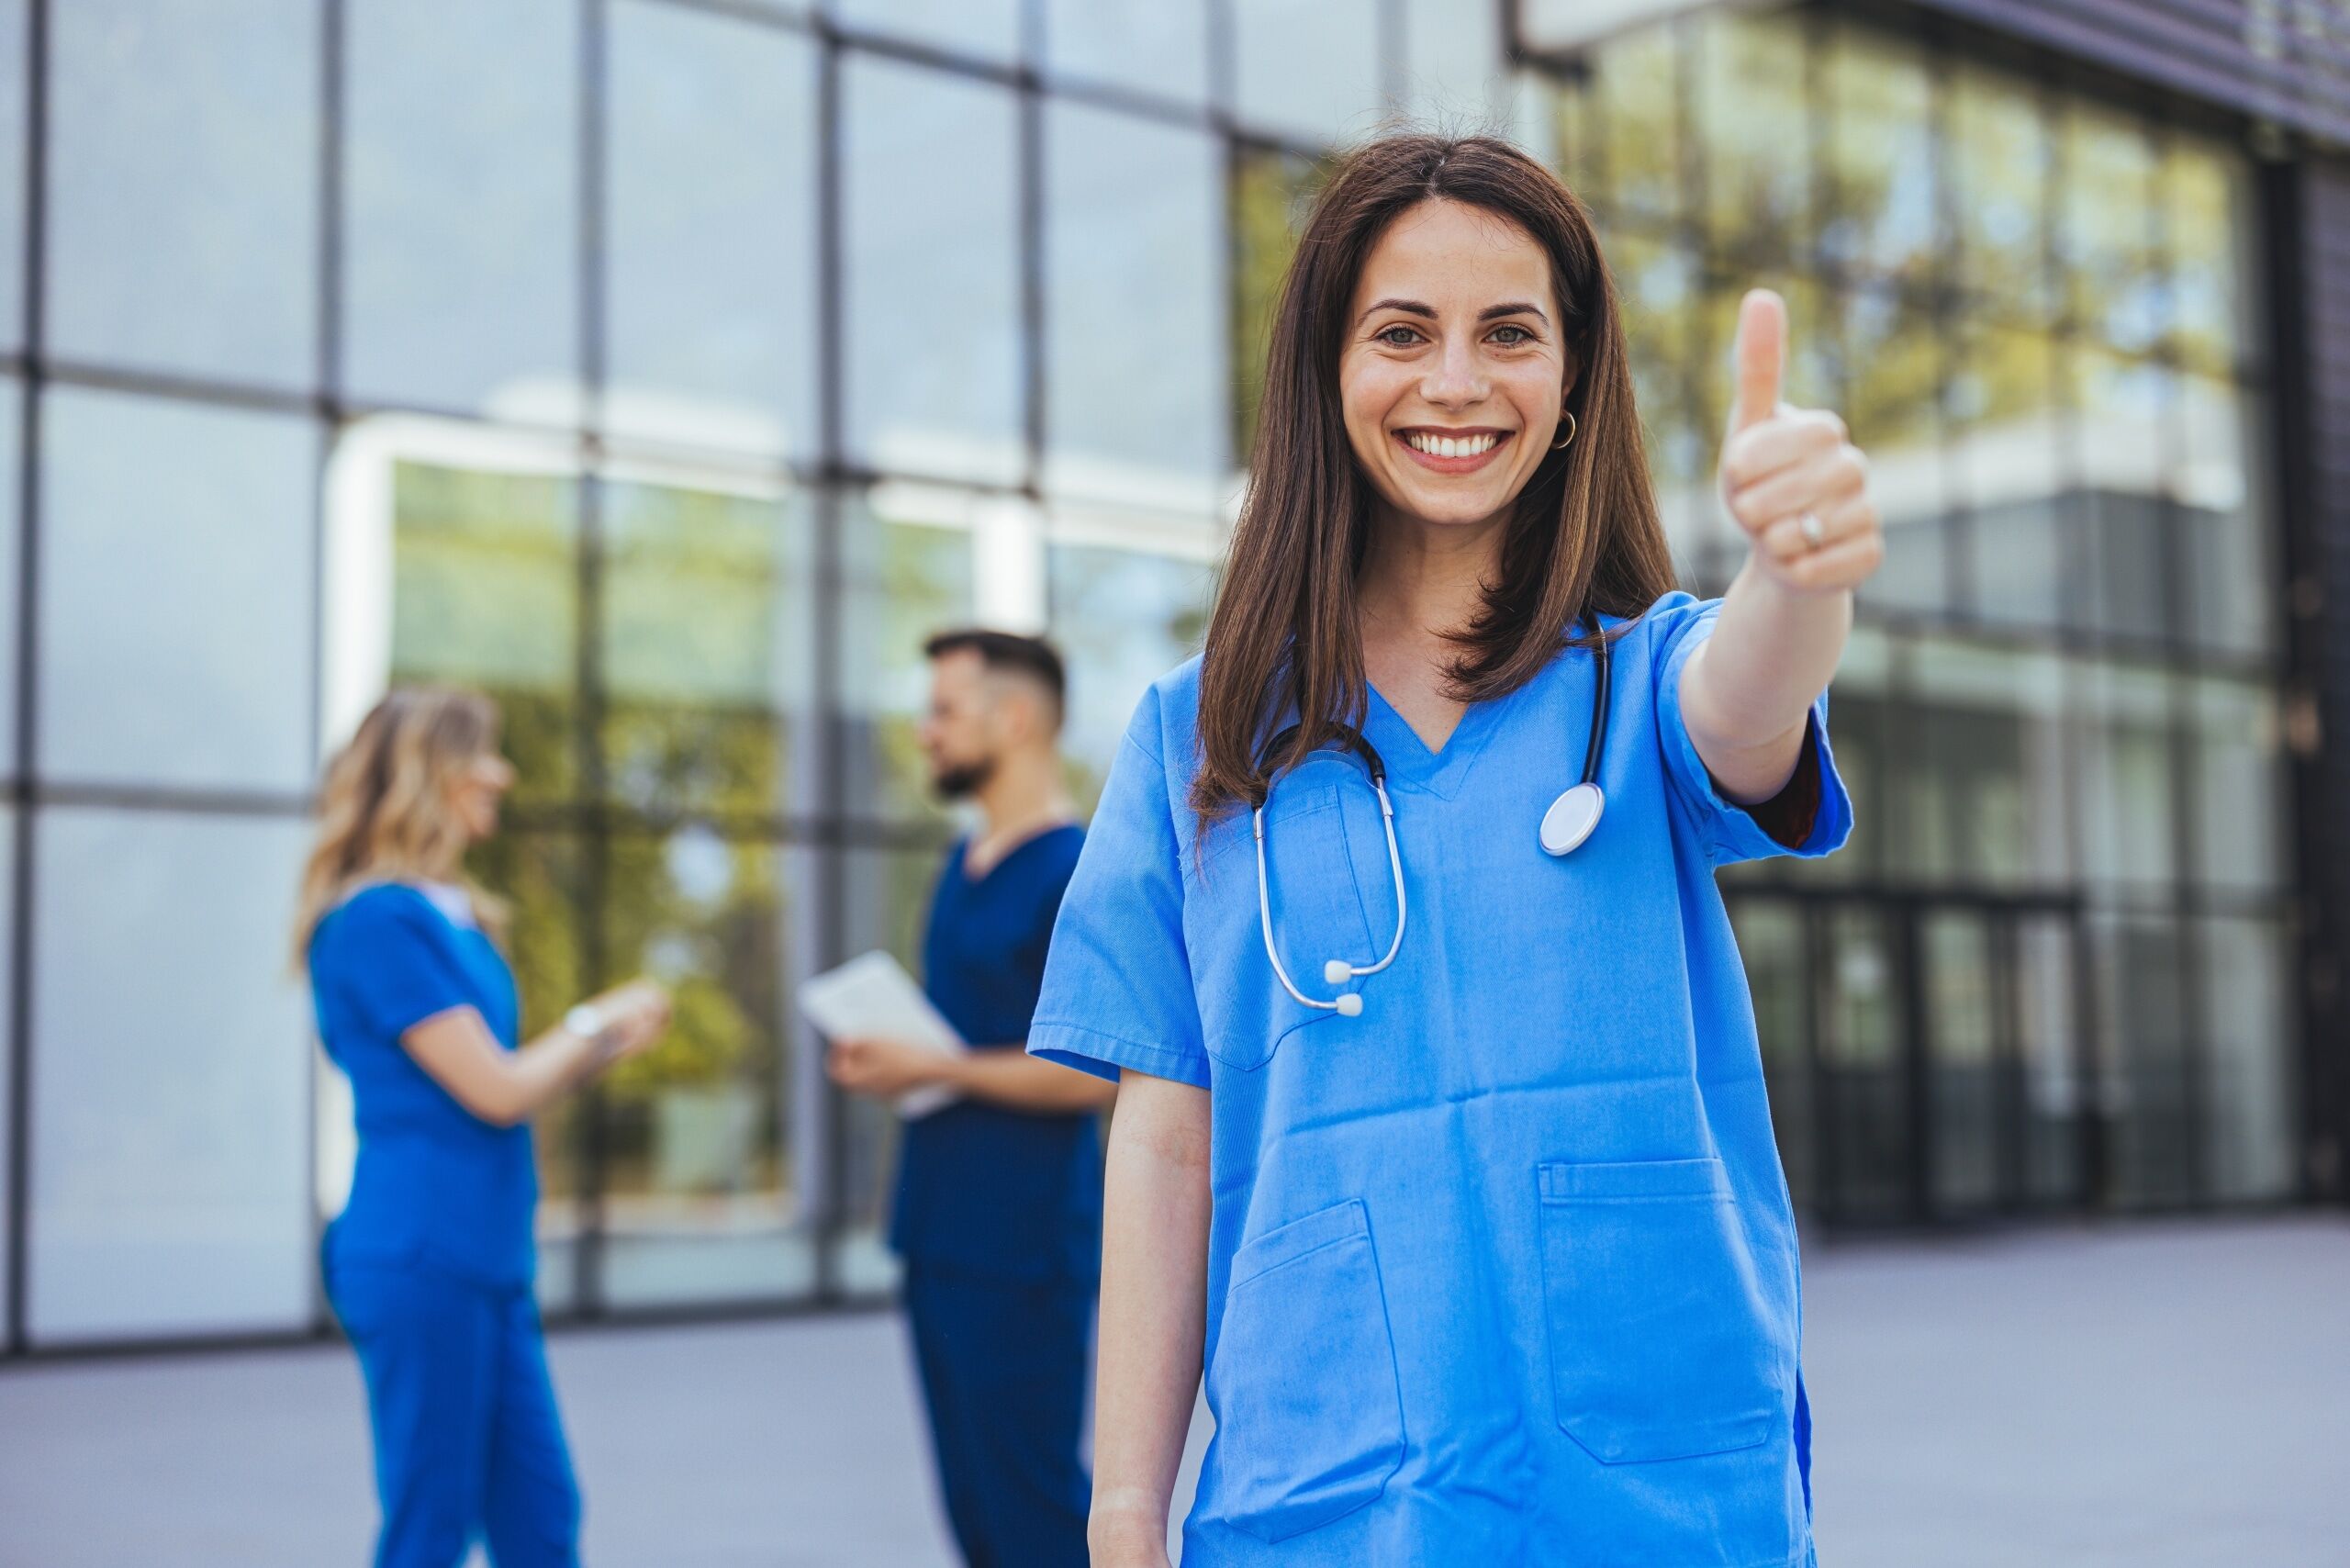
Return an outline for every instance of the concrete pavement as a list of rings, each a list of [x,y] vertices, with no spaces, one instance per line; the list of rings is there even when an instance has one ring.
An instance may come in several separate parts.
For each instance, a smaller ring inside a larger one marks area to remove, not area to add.
[[[2350,1219],[2300,1218],[2032,1230],[1966,1239],[1839,1245],[1807,1261],[1807,1362],[1817,1417],[1817,1527],[1827,1568],[2340,1568],[2350,1562]],[[953,1561],[935,1517],[902,1336],[893,1317],[867,1316],[734,1325],[559,1333],[554,1361],[589,1501],[588,1561],[597,1568],[941,1568]],[[0,1371],[0,1568],[331,1568],[364,1562],[372,1520],[359,1379],[343,1350],[324,1347],[226,1354],[37,1363]]]

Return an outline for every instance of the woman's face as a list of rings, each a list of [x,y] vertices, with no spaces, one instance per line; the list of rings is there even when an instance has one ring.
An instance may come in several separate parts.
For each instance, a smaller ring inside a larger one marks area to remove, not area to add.
[[[1522,229],[1483,209],[1432,198],[1407,210],[1392,224],[1370,255],[1357,283],[1338,375],[1344,418],[1355,456],[1385,503],[1405,517],[1436,526],[1474,525],[1503,515],[1542,462],[1561,424],[1561,409],[1574,369],[1560,334],[1550,259]]]
[[[466,761],[453,777],[449,787],[449,808],[464,829],[468,842],[478,844],[493,836],[498,828],[500,801],[516,780],[513,767],[497,751],[486,751]]]

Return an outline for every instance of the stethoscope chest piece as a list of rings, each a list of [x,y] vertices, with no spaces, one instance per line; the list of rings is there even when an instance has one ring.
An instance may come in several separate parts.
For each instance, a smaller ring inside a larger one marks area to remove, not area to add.
[[[1553,857],[1564,856],[1581,846],[1591,834],[1600,821],[1605,806],[1604,793],[1596,783],[1586,781],[1575,784],[1560,794],[1546,812],[1539,825],[1539,841],[1543,850]]]

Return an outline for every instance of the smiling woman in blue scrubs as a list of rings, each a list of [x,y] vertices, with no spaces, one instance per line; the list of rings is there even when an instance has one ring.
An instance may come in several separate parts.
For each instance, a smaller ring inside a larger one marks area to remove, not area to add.
[[[500,908],[460,879],[464,851],[492,834],[514,770],[499,754],[497,709],[475,692],[411,689],[386,696],[328,767],[318,807],[319,834],[304,873],[296,933],[326,1052],[351,1081],[359,1146],[350,1198],[321,1245],[328,1295],[358,1355],[366,1386],[382,1519],[375,1568],[454,1568],[481,1538],[496,1568],[576,1568],[580,1502],[544,1357],[532,1291],[536,1183],[529,1118],[599,1070],[655,1043],[668,1024],[668,999],[642,980],[574,1007],[560,1026],[521,1045],[515,980],[497,939]]]
[[[1400,136],[1369,144],[1336,174],[1304,230],[1275,323],[1252,478],[1203,656],[1158,681],[1132,720],[1058,917],[1029,1049],[1122,1081],[1107,1159],[1091,1540],[1095,1564],[1163,1565],[1169,1498],[1202,1366],[1216,1428],[1183,1534],[1186,1568],[1273,1564],[1794,1568],[1812,1561],[1796,1233],[1773,1138],[1749,993],[1713,874],[1731,860],[1833,850],[1851,824],[1827,740],[1825,690],[1882,540],[1862,460],[1837,418],[1780,402],[1785,312],[1767,291],[1743,301],[1719,496],[1752,548],[1721,601],[1677,593],[1645,465],[1617,303],[1585,212],[1547,171],[1500,141]]]

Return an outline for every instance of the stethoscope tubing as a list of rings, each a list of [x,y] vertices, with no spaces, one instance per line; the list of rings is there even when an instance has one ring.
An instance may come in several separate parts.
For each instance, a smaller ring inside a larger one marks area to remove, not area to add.
[[[1405,884],[1394,824],[1394,811],[1386,787],[1383,759],[1359,731],[1348,730],[1344,738],[1364,765],[1380,806],[1397,910],[1395,931],[1383,956],[1371,965],[1356,965],[1334,958],[1325,968],[1326,981],[1335,985],[1385,970],[1398,956],[1408,920]],[[1347,992],[1330,1000],[1308,996],[1293,981],[1280,955],[1272,928],[1264,813],[1270,802],[1274,780],[1269,773],[1264,800],[1251,812],[1261,934],[1270,969],[1285,991],[1303,1007],[1358,1015],[1362,1006],[1360,992]],[[1591,730],[1580,787],[1596,791],[1611,703],[1612,684],[1608,644],[1595,614],[1586,611],[1583,622],[1592,633],[1597,666]],[[1265,753],[1278,753],[1295,730],[1293,725],[1268,741]]]

